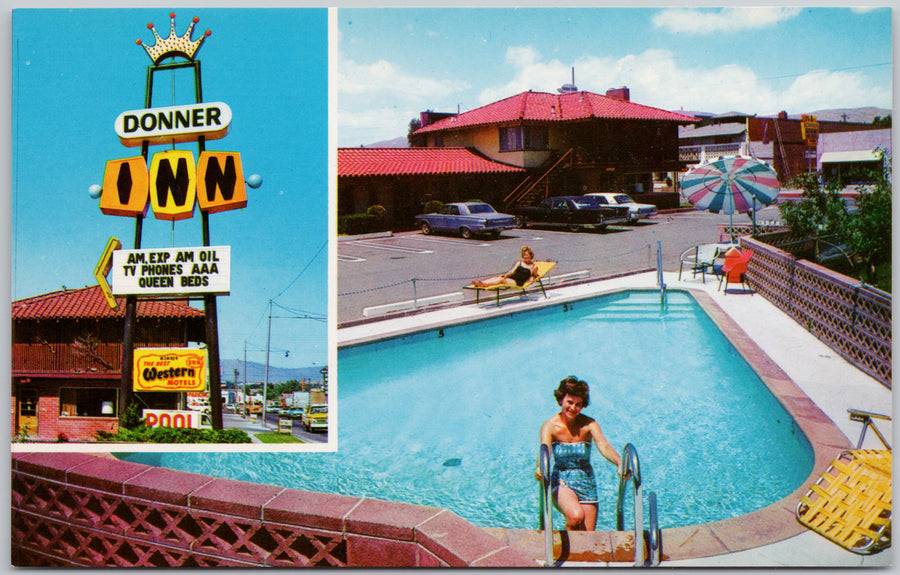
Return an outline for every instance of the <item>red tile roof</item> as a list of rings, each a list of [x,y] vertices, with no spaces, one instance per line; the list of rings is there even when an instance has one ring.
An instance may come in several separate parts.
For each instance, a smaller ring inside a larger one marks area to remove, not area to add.
[[[693,116],[677,113],[584,91],[564,94],[556,94],[528,91],[460,114],[443,119],[419,129],[416,133],[450,130],[483,125],[516,122],[560,122],[588,120],[593,118],[635,120],[667,121],[681,123],[690,123],[698,120]]]
[[[12,320],[86,319],[96,319],[125,317],[125,297],[116,298],[119,307],[114,310],[109,307],[98,285],[79,289],[71,289],[44,294],[12,302]],[[197,309],[180,302],[173,301],[149,300],[143,301],[139,300],[137,304],[137,318],[202,318],[205,314],[204,310]]]
[[[524,172],[522,168],[511,166],[486,159],[464,148],[338,148],[338,177],[367,176],[430,175],[446,174],[507,173]]]

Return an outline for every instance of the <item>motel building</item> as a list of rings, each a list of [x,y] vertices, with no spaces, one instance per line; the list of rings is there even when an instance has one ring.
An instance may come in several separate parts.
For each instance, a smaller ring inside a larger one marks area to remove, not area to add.
[[[91,441],[98,430],[116,433],[118,425],[118,401],[121,383],[122,339],[125,317],[125,297],[116,298],[117,308],[111,308],[98,285],[79,289],[65,289],[12,302],[11,407],[12,437],[36,441]],[[153,348],[184,347],[205,340],[205,311],[188,306],[186,300],[140,299],[137,303],[135,346]],[[168,391],[164,392],[135,392],[134,399],[142,409],[174,410],[183,402],[184,392]]]
[[[446,203],[476,198],[487,202],[500,212],[538,203],[545,197],[600,192],[625,192],[638,201],[657,205],[661,209],[679,206],[677,192],[654,193],[655,182],[667,180],[687,166],[679,158],[678,127],[699,121],[695,117],[632,102],[628,87],[609,89],[604,95],[583,91],[568,83],[555,94],[527,91],[462,113],[421,112],[418,127],[410,136],[412,148],[400,149],[367,148],[342,148],[338,150],[338,216],[362,213],[375,203],[386,208],[386,225],[396,230],[413,228],[413,218],[430,199]]]

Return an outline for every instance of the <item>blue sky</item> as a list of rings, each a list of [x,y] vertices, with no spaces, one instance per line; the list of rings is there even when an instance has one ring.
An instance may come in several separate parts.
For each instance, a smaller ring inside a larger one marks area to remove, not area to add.
[[[16,10],[13,17],[12,50],[12,137],[11,296],[14,300],[52,291],[96,284],[92,272],[109,237],[118,237],[126,248],[134,247],[134,219],[102,214],[87,190],[93,184],[101,184],[106,161],[140,155],[140,148],[124,148],[113,129],[118,113],[144,108],[145,77],[150,60],[136,40],[152,45],[155,39],[145,25],[152,21],[163,38],[169,35],[169,12],[176,12],[176,34],[183,34],[194,16],[200,17],[192,38],[212,30],[197,55],[202,64],[203,100],[226,102],[234,114],[229,135],[207,143],[207,150],[240,152],[245,175],[261,174],[263,187],[248,190],[248,204],[244,209],[210,215],[211,245],[231,245],[231,294],[217,299],[221,358],[242,359],[246,342],[248,360],[262,362],[265,358],[269,299],[274,299],[270,363],[286,367],[323,366],[327,363],[328,261],[328,153],[327,10],[258,10],[162,7],[150,9]],[[196,209],[194,218],[173,223],[153,218],[151,210],[143,225],[142,248],[202,245],[200,212]],[[153,107],[194,103],[192,74],[155,74]],[[177,148],[191,150],[197,158],[197,145],[180,144]],[[151,146],[151,153],[165,150],[166,146]]]
[[[350,8],[338,10],[338,142],[340,146],[364,145],[405,135],[410,120],[426,109],[445,112],[466,111],[526,90],[552,92],[571,80],[573,66],[577,88],[603,94],[609,88],[629,86],[632,101],[666,109],[722,113],[732,111],[769,116],[783,110],[793,115],[831,108],[874,106],[892,108],[892,45],[890,8],[868,9],[757,6],[739,8],[659,7],[637,8],[546,8],[426,9]]]

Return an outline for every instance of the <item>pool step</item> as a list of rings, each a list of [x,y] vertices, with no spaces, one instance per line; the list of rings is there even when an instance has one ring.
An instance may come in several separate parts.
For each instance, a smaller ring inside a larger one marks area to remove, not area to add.
[[[690,302],[669,304],[661,308],[658,296],[655,302],[647,301],[633,301],[632,299],[613,302],[599,309],[594,313],[583,319],[600,321],[605,320],[613,320],[617,321],[628,320],[689,319],[694,318],[696,314],[696,307]]]

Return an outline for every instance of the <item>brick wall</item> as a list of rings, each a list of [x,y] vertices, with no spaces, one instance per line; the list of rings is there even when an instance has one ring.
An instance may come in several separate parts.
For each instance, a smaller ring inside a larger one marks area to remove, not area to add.
[[[13,453],[12,458],[12,564],[18,566],[112,566],[119,567],[258,566],[455,567],[515,567],[536,566],[535,561],[450,512],[442,509],[347,496],[316,493],[218,478],[121,461],[107,454],[69,453]]]

